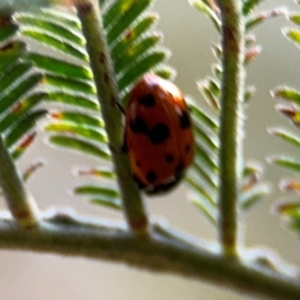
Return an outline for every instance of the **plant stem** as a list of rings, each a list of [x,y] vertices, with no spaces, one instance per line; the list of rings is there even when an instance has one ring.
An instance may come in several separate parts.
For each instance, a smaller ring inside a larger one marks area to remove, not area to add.
[[[300,284],[296,277],[285,275],[267,268],[260,267],[256,265],[240,261],[235,261],[221,254],[200,246],[200,242],[192,244],[184,242],[185,238],[174,238],[166,236],[154,231],[150,239],[137,239],[122,226],[111,223],[102,223],[98,220],[94,221],[83,219],[75,215],[55,213],[42,221],[39,230],[25,232],[17,228],[11,220],[0,217],[0,248],[7,249],[25,250],[102,259],[122,262],[136,267],[158,272],[166,272],[211,282],[229,288],[254,296],[264,296],[269,298],[281,300],[283,299],[296,300],[300,299]]]
[[[32,196],[28,192],[25,187],[23,181],[17,171],[15,164],[8,151],[4,144],[4,143],[2,138],[0,134],[0,186],[1,188],[10,211],[20,227],[27,228],[35,227],[38,223],[38,210],[37,205]]]
[[[236,257],[238,253],[238,208],[239,193],[242,170],[241,166],[243,161],[242,148],[242,132],[243,123],[242,103],[244,94],[244,82],[245,78],[244,69],[244,22],[242,14],[242,0],[218,0],[222,18],[223,79],[222,84],[221,109],[220,140],[220,152],[219,157],[220,163],[220,167],[219,220],[219,238],[225,255],[232,257]]]
[[[122,115],[117,105],[119,94],[112,61],[110,56],[105,34],[100,17],[101,15],[91,1],[87,0],[78,0],[76,6],[79,18],[82,25],[82,30],[86,40],[86,45],[90,60],[91,67],[94,77],[99,101],[111,151],[117,177],[123,202],[123,206],[126,218],[129,225],[133,232],[140,235],[147,235],[148,231],[148,221],[146,209],[136,184],[133,179],[128,156],[122,152],[122,147],[124,139],[122,119]]]

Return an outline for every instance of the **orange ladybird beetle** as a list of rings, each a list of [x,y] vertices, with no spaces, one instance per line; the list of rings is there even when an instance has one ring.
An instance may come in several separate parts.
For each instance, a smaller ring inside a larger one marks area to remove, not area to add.
[[[143,76],[130,93],[127,107],[125,111],[125,148],[129,156],[130,162],[134,177],[140,188],[148,194],[156,194],[162,192],[167,191],[176,185],[182,177],[186,168],[191,164],[194,154],[194,139],[190,117],[187,105],[181,92],[174,84],[154,74],[150,73]]]

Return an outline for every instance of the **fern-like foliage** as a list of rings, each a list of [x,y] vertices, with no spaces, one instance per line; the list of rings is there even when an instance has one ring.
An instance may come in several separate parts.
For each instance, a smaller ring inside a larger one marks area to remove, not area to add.
[[[213,74],[202,81],[198,82],[199,91],[210,107],[210,111],[191,101],[192,117],[193,117],[196,141],[196,150],[195,161],[186,179],[192,190],[191,199],[192,202],[212,223],[217,224],[218,213],[217,200],[219,185],[218,179],[219,169],[218,155],[219,151],[219,116],[221,105],[220,100],[221,90],[222,68],[221,64],[222,56],[221,44],[215,44],[212,50],[217,62],[212,67]],[[260,163],[248,161],[245,165],[243,171],[243,178],[240,197],[240,207],[241,211],[246,212],[256,203],[264,198],[269,192],[269,185],[262,181],[262,173],[263,169]],[[244,62],[245,66],[255,59],[260,53],[260,46],[256,44],[255,37],[250,32],[255,26],[259,25],[268,18],[276,16],[284,12],[279,9],[275,9],[269,12],[255,14],[255,7],[260,1],[250,0],[243,3],[243,11],[246,21],[247,36],[246,37],[246,53]],[[220,13],[217,5],[214,0],[190,0],[192,6],[209,17],[217,31],[221,32],[221,24]],[[255,88],[251,86],[246,88],[244,99],[245,106],[255,93]]]
[[[91,184],[80,185],[74,188],[75,194],[88,196],[93,203],[119,209],[121,204],[119,197],[119,193],[110,159],[110,153],[107,143],[107,138],[96,93],[93,76],[89,64],[89,60],[80,23],[75,14],[44,9],[38,13],[20,13],[16,15],[16,19],[20,25],[22,35],[30,38],[47,49],[51,50],[51,54],[38,53],[33,50],[29,53],[29,58],[44,75],[43,81],[46,88],[45,100],[55,106],[49,113],[51,120],[45,127],[51,143],[85,155],[87,154],[95,158],[97,162],[95,166],[78,169],[76,174],[89,176],[98,179]],[[133,84],[144,74],[150,71],[154,72],[165,78],[171,78],[174,70],[164,64],[169,54],[160,44],[162,35],[152,30],[157,20],[157,15],[149,11],[152,0],[129,1],[119,0],[100,1],[101,15],[111,58],[113,63],[118,85],[121,104],[125,104],[128,93]]]
[[[300,136],[297,131],[300,125],[300,91],[289,86],[281,86],[272,91],[273,97],[281,99],[285,101],[285,104],[281,103],[276,106],[278,112],[279,112],[289,119],[296,128],[295,130],[279,127],[269,129],[269,133],[273,134],[292,146],[299,151],[300,147]],[[300,233],[300,200],[298,195],[292,201],[288,200],[283,201],[277,205],[277,210],[280,214],[288,219],[290,227]],[[297,174],[300,174],[300,158],[294,155],[275,155],[269,157],[269,161],[290,170]],[[287,192],[291,192],[297,195],[299,194],[300,188],[300,181],[299,176],[295,178],[282,179],[280,185],[281,189]],[[299,47],[300,43],[300,30],[297,28],[286,28],[283,32],[287,39],[289,40]],[[286,15],[292,23],[298,26],[300,25],[300,13],[290,13]]]
[[[15,161],[22,157],[35,139],[37,134],[36,121],[44,116],[48,112],[42,108],[38,108],[38,104],[45,98],[41,83],[44,76],[34,66],[30,60],[28,51],[24,42],[20,40],[18,36],[19,28],[10,13],[0,13],[0,108],[0,136],[9,154]],[[27,179],[42,163],[32,163],[23,174],[23,179]]]

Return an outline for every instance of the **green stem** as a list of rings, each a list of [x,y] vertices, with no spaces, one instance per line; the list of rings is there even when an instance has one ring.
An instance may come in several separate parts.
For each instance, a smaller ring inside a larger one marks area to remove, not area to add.
[[[280,273],[272,269],[241,261],[235,261],[210,248],[202,247],[200,242],[192,244],[183,242],[187,238],[177,237],[169,237],[154,231],[150,239],[137,239],[122,226],[104,223],[83,219],[75,215],[61,214],[57,213],[43,220],[38,230],[27,232],[16,228],[11,220],[0,217],[0,248],[43,252],[110,260],[121,262],[140,268],[157,272],[170,273],[207,281],[250,295],[281,300],[283,299],[296,300],[300,299],[300,285],[295,273],[291,276]],[[172,232],[172,236],[177,233]]]
[[[97,12],[92,2],[88,0],[84,1],[80,0],[76,6],[79,18],[82,25],[82,30],[86,40],[88,53],[90,58],[90,64],[94,76],[98,97],[107,134],[117,177],[121,193],[125,215],[130,228],[137,234],[143,235],[148,233],[148,222],[146,209],[136,184],[133,179],[128,156],[121,151],[124,140],[123,131],[122,115],[117,105],[119,94],[117,86],[116,78],[113,67],[113,63],[110,56],[105,34],[101,20],[99,16],[101,16],[100,12]]]
[[[33,198],[27,191],[24,185],[23,181],[17,171],[15,164],[8,151],[4,144],[4,143],[2,138],[0,134],[0,186],[10,211],[20,227],[27,228],[35,227],[38,223],[38,209],[36,204]]]
[[[223,79],[222,84],[220,138],[220,152],[219,156],[220,164],[220,168],[219,219],[219,236],[224,254],[233,257],[237,257],[238,231],[238,203],[242,169],[241,167],[243,159],[242,154],[242,133],[241,135],[243,117],[242,104],[244,92],[244,82],[245,78],[243,62],[244,60],[244,25],[242,13],[242,0],[218,0],[222,18]]]

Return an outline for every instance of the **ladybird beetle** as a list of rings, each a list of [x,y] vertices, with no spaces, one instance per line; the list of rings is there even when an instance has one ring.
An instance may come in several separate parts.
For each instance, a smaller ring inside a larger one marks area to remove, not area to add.
[[[194,154],[194,139],[191,122],[187,106],[181,91],[172,83],[154,74],[150,73],[143,76],[130,93],[128,103],[125,112],[125,132],[124,145],[129,157],[131,167],[134,177],[140,188],[148,194],[155,194],[169,190],[177,184],[183,175],[186,168],[191,164]]]

